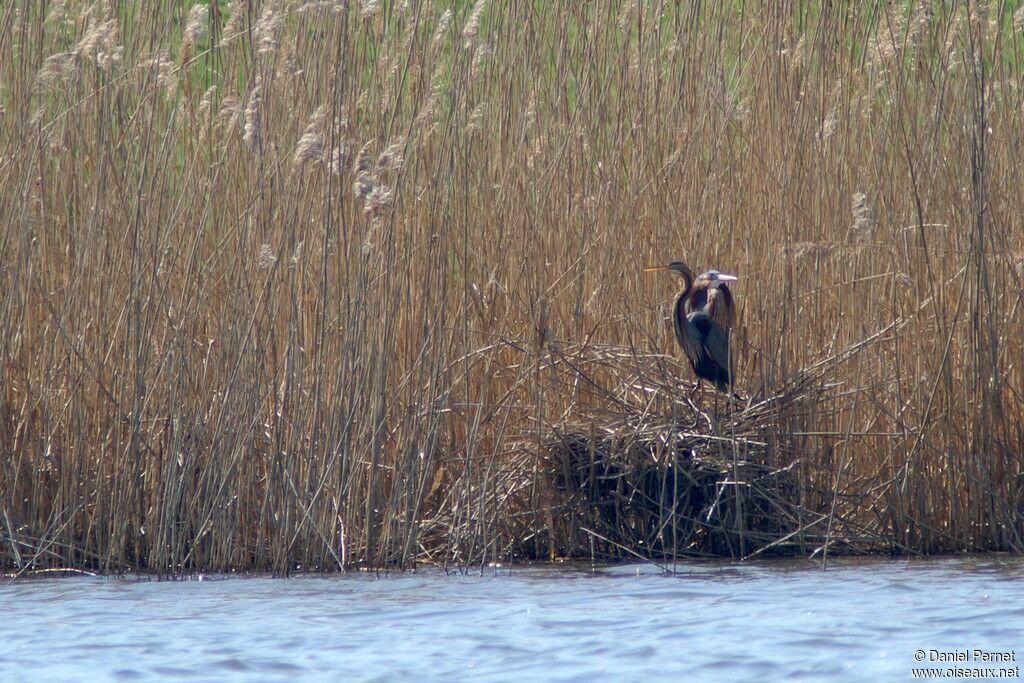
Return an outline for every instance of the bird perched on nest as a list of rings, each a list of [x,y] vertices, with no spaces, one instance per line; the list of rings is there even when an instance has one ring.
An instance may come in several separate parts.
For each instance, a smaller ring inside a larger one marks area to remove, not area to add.
[[[719,391],[727,393],[732,383],[729,342],[729,333],[735,318],[734,302],[727,283],[738,279],[735,275],[725,274],[715,270],[709,270],[696,277],[684,262],[674,261],[667,265],[645,268],[645,272],[674,271],[682,275],[684,284],[676,298],[673,308],[673,322],[677,340],[690,362],[697,377],[713,383]]]

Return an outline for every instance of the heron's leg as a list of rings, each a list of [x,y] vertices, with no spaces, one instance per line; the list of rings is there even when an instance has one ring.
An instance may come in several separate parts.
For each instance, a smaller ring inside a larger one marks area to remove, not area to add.
[[[713,433],[715,429],[714,420],[704,409],[705,403],[705,388],[703,380],[698,380],[700,394],[697,413],[698,419],[702,416],[707,423],[709,428]]]
[[[711,413],[712,419],[711,429],[713,434],[717,435],[719,432],[719,394],[716,390],[713,400],[713,404]]]
[[[687,425],[687,429],[694,429],[699,423],[699,408],[696,399],[699,388],[697,385],[693,385],[686,391],[686,403],[690,406],[693,419],[691,423]]]

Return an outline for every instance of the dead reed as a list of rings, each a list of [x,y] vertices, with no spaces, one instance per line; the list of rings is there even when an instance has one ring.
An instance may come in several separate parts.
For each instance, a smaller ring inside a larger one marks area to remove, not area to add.
[[[461,3],[247,1],[119,4],[71,1],[0,6],[0,330],[0,563],[16,572],[49,566],[166,572],[408,565],[419,560],[472,564],[521,556],[786,552],[1021,550],[1024,528],[1022,323],[1024,44],[1017,3],[885,3],[849,9],[824,3],[527,2]],[[674,283],[639,268],[679,258],[740,273],[736,374],[749,406],[693,403],[665,320]],[[676,487],[682,470],[712,502],[678,513]],[[580,496],[612,481],[616,497],[607,510]],[[657,504],[631,508],[630,494]]]

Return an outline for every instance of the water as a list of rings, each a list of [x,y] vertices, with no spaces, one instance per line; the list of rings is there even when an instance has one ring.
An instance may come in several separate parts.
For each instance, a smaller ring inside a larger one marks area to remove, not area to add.
[[[916,651],[1024,651],[1024,560],[988,558],[899,561],[840,560],[825,573],[803,562],[681,564],[679,574],[669,577],[648,566],[618,566],[596,570],[560,567],[489,570],[486,576],[445,575],[437,570],[379,578],[365,574],[281,579],[233,577],[171,582],[81,577],[0,583],[0,680],[82,680],[175,678],[185,680],[679,680],[910,680]],[[1013,664],[931,663],[935,666],[1018,666]]]

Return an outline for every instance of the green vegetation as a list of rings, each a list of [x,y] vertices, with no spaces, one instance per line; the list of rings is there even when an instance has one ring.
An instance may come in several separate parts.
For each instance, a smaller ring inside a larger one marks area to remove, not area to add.
[[[591,549],[542,480],[551,446],[570,431],[601,430],[608,414],[657,415],[662,436],[676,430],[674,394],[690,390],[665,318],[672,284],[640,268],[677,259],[739,273],[736,372],[743,396],[778,397],[813,375],[815,388],[776,416],[728,421],[757,431],[759,467],[793,467],[808,553],[829,543],[851,551],[936,552],[1024,548],[1024,300],[1024,157],[1024,7],[1014,3],[869,3],[853,9],[815,2],[502,2],[414,3],[387,0],[92,4],[70,1],[0,6],[0,330],[0,564],[16,571],[51,565],[162,572],[407,565],[420,560],[468,564],[533,555],[589,555]],[[614,450],[629,441],[628,429],[601,445]]]

